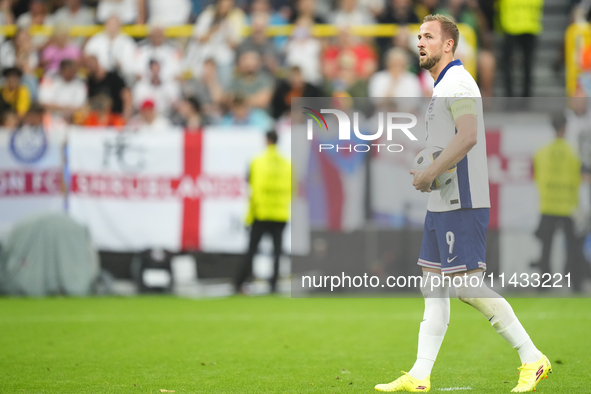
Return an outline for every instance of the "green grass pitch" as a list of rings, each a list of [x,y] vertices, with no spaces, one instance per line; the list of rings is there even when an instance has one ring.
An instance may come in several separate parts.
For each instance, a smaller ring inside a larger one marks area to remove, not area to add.
[[[162,388],[179,393],[372,393],[374,384],[392,381],[402,369],[408,371],[415,359],[417,334],[423,311],[423,299],[293,299],[278,297],[234,297],[226,299],[193,300],[170,297],[140,297],[136,298],[42,299],[20,299],[0,298],[0,393],[159,393]],[[461,392],[484,393],[508,393],[516,383],[519,358],[478,312],[453,299],[451,323],[432,375],[432,392],[449,392],[443,389],[463,387]],[[517,314],[539,348],[547,354],[555,372],[538,386],[538,393],[591,393],[591,299],[522,299],[510,299]]]

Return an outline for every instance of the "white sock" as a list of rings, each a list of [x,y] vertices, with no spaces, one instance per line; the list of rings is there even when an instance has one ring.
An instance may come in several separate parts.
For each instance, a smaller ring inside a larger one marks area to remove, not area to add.
[[[420,326],[417,357],[416,361],[409,373],[413,377],[420,380],[425,379],[430,374],[444,338],[449,323],[450,313],[449,290],[446,286],[431,287],[431,277],[438,274],[428,273],[424,273],[423,278],[423,285],[421,289],[425,299],[425,307],[423,319]]]
[[[532,363],[540,360],[541,354],[535,346],[522,325],[519,321],[509,303],[502,297],[484,284],[476,286],[470,286],[470,276],[482,277],[482,272],[467,275],[461,286],[456,287],[456,293],[462,301],[472,306],[479,311],[488,319],[495,330],[514,348],[518,351],[522,363]]]

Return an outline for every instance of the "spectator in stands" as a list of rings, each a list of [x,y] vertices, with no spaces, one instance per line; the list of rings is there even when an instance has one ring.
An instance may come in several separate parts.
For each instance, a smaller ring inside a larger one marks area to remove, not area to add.
[[[1,123],[1,127],[4,129],[13,130],[17,128],[20,124],[20,118],[17,112],[11,108],[9,108],[0,113]]]
[[[339,0],[338,4],[338,8],[330,18],[331,23],[340,26],[353,26],[370,24],[374,24],[375,20],[372,14],[368,12],[368,10],[359,6],[357,0]]]
[[[248,105],[247,100],[242,96],[238,94],[233,98],[230,110],[221,120],[220,125],[225,126],[251,126],[257,128],[262,131],[270,129],[273,125],[273,121],[269,115],[266,112],[259,108],[254,108]]]
[[[19,116],[23,117],[28,110],[31,104],[31,96],[29,90],[25,85],[21,83],[22,71],[16,67],[9,67],[2,72],[5,79],[3,85],[0,89],[0,113],[7,109],[11,108],[16,111]]]
[[[87,127],[115,127],[120,128],[125,125],[125,119],[120,115],[112,112],[112,99],[107,95],[102,93],[94,96],[90,101],[90,111],[80,123]]]
[[[138,23],[138,0],[98,0],[98,3],[96,15],[97,21],[101,24],[105,24],[110,17],[115,15],[118,17],[122,24],[127,25]]]
[[[83,25],[90,25],[94,24],[94,11],[89,7],[82,4],[82,0],[65,0],[64,5],[55,12],[52,17],[52,21],[57,25],[68,25],[72,26]]]
[[[414,7],[414,11],[420,21],[422,21],[427,15],[431,14],[435,14],[435,12],[439,6],[439,0],[419,0]]]
[[[137,128],[142,131],[161,132],[167,132],[171,130],[172,124],[168,118],[160,115],[155,110],[155,102],[147,98],[139,107],[139,114],[130,119],[128,126]]]
[[[57,25],[54,29],[54,33],[48,46],[43,51],[41,55],[41,66],[45,68],[45,72],[54,73],[60,69],[60,65],[63,60],[71,60],[77,63],[81,60],[81,49],[70,41],[69,30],[67,26],[63,25]]]
[[[15,19],[14,16],[12,9],[12,0],[1,0],[0,3],[0,25],[10,25],[14,24]]]
[[[188,97],[188,98],[181,100],[177,105],[175,117],[173,117],[173,124],[184,127],[188,131],[197,131],[206,123],[202,113],[200,103],[196,97]]]
[[[42,0],[31,0],[29,3],[29,11],[22,14],[17,18],[16,23],[19,28],[27,28],[34,25],[52,25],[53,23],[52,18],[48,15],[48,11],[47,4]]]
[[[240,95],[246,99],[246,103],[250,106],[265,109],[269,106],[274,86],[274,81],[272,77],[261,69],[261,62],[260,57],[257,52],[250,51],[242,54],[238,61],[237,72],[232,83],[232,90],[235,95]]]
[[[138,0],[138,24],[146,24],[144,23],[152,24],[156,23],[165,26],[172,26],[183,25],[189,22],[189,19],[191,11],[191,4],[190,0],[168,0],[164,1],[160,0]]]
[[[271,74],[275,74],[279,65],[279,55],[273,43],[266,35],[266,30],[269,20],[269,13],[257,13],[252,15],[251,20],[252,33],[237,47],[237,56],[239,59],[243,53],[253,51],[258,53],[262,62],[262,66],[263,70]]]
[[[87,97],[87,89],[86,85],[83,81],[76,77],[78,69],[77,64],[72,60],[67,59],[60,62],[59,73],[52,73],[48,74],[44,77],[39,90],[39,102],[46,110],[51,112],[55,115],[59,115],[67,121],[71,122],[73,115],[85,105]]]
[[[269,14],[268,26],[280,26],[288,24],[288,21],[291,14],[291,9],[288,7],[282,7],[281,11],[277,12],[276,10],[271,8],[269,0],[253,0],[250,7],[250,14],[251,16],[249,22],[252,23],[252,16],[259,14]],[[276,50],[281,50],[287,42],[287,37],[281,36],[276,36],[272,38]]]
[[[22,69],[26,69],[31,72],[37,67],[39,61],[37,53],[33,47],[30,34],[28,29],[18,29],[12,38],[2,43],[0,47],[0,68],[4,69],[17,66]]]
[[[413,8],[412,0],[390,0],[387,6],[379,17],[377,22],[385,24],[397,24],[402,25],[419,23],[420,22]]]
[[[181,85],[182,92],[184,97],[188,97],[195,96],[199,101],[203,109],[204,114],[206,114],[208,118],[216,118],[220,117],[221,111],[221,105],[224,98],[224,92],[218,80],[216,67],[214,62],[211,58],[205,61],[203,67],[203,71],[200,78],[196,79],[192,79],[188,81],[184,81]]]
[[[378,18],[378,22],[382,24],[396,24],[400,26],[404,26],[408,24],[418,24],[420,21],[413,9],[412,0],[388,0],[388,3],[381,15]],[[385,55],[391,45],[391,41],[389,38],[381,37],[376,38],[376,43],[382,60],[381,64],[385,64]],[[414,34],[412,38],[416,37]]]
[[[27,29],[34,25],[44,26],[49,26],[53,25],[52,17],[49,15],[47,3],[43,0],[31,0],[29,3],[29,10],[18,17],[16,21],[18,28]],[[39,50],[47,43],[48,37],[44,35],[34,35],[31,39],[34,49]]]
[[[327,23],[326,19],[316,13],[316,0],[297,0],[295,12],[292,15],[290,21],[291,24],[297,24],[303,20],[310,23],[315,24],[325,24]]]
[[[422,97],[422,89],[418,77],[414,74],[408,71],[408,54],[403,48],[391,48],[387,55],[387,69],[376,73],[372,76],[369,82],[369,97],[381,98],[392,97]]]
[[[159,62],[155,60],[151,60],[149,64],[150,66],[150,72],[140,80],[136,82],[132,89],[132,94],[133,102],[136,107],[147,100],[149,100],[155,104],[155,111],[158,115],[169,116],[174,105],[181,97],[181,92],[178,83],[173,79],[166,80],[161,77],[161,68]]]
[[[286,79],[278,81],[272,100],[272,114],[273,118],[277,119],[283,116],[288,116],[291,110],[291,99],[299,97],[322,97],[323,95],[321,90],[317,87],[305,81],[302,71],[298,66],[292,66]]]
[[[302,20],[296,24],[286,47],[286,51],[285,62],[287,66],[295,67],[299,67],[306,82],[311,84],[320,85],[322,81],[322,75],[320,61],[322,46],[321,42],[311,35],[311,22]]]
[[[385,5],[385,0],[357,0],[358,7],[371,15],[374,20],[377,20],[377,17],[383,12]]]
[[[335,44],[328,47],[322,56],[323,72],[325,78],[329,80],[334,80],[341,76],[341,70],[344,68],[353,70],[357,78],[364,80],[368,78],[375,72],[377,64],[377,59],[375,53],[371,47],[365,43],[358,40],[357,37],[353,36],[348,28],[344,28],[340,30]]]
[[[27,111],[22,118],[22,125],[25,126],[36,127],[40,127],[47,126],[47,120],[46,113],[44,109],[41,105],[37,103],[33,103]],[[45,127],[45,131],[47,131],[47,127]]]
[[[353,63],[347,59],[342,61],[334,78],[330,79],[326,79],[322,87],[326,96],[341,96],[343,93],[343,97],[368,97],[368,87],[367,80],[359,78],[358,74]]]
[[[198,18],[195,25],[193,34],[196,42],[188,49],[187,62],[193,66],[193,74],[199,76],[202,70],[203,62],[209,58],[214,59],[217,69],[217,74],[222,87],[229,88],[232,79],[235,57],[235,50],[242,40],[242,31],[245,21],[244,13],[234,6],[234,0],[217,0],[214,6],[208,6]]]
[[[586,181],[591,184],[591,111],[588,105],[588,100],[582,88],[578,88],[575,92],[573,96],[568,99],[568,106],[565,111],[565,115],[567,120],[565,134],[565,139],[574,150],[578,152],[582,162],[583,168],[583,174]]]
[[[131,92],[119,74],[115,71],[108,72],[101,67],[96,57],[92,56],[87,56],[84,63],[88,73],[88,97],[91,98],[102,93],[110,97],[112,101],[112,111],[117,114],[121,114],[125,119],[129,119],[133,111]]]
[[[84,49],[84,54],[88,56],[93,56],[97,58],[102,68],[109,72],[118,71],[124,76],[132,75],[134,70],[133,61],[133,55],[136,49],[136,45],[132,38],[121,32],[121,25],[118,16],[113,15],[106,22],[104,31],[93,36],[89,39]]]
[[[505,95],[512,98],[514,94],[513,67],[513,55],[515,47],[519,48],[518,52],[522,57],[521,65],[523,76],[522,97],[530,97],[532,93],[532,75],[534,60],[535,48],[537,41],[537,36],[542,32],[542,26],[541,22],[543,11],[543,0],[538,0],[528,3],[528,6],[522,6],[521,0],[500,0],[498,4],[500,24],[505,35],[503,44],[502,69],[504,77],[505,89]]]
[[[140,43],[134,57],[134,62],[137,68],[135,73],[139,78],[144,77],[150,73],[150,61],[154,60],[158,62],[161,68],[160,75],[165,80],[169,80],[176,79],[180,77],[182,59],[183,55],[182,51],[166,40],[164,28],[161,24],[151,26],[148,38]]]
[[[37,97],[38,81],[35,75],[35,71],[38,65],[39,60],[37,52],[34,47],[28,29],[18,29],[14,36],[9,40],[4,42],[0,47],[0,68],[4,69],[12,67],[17,67],[23,72],[22,83],[26,85],[33,99]]]

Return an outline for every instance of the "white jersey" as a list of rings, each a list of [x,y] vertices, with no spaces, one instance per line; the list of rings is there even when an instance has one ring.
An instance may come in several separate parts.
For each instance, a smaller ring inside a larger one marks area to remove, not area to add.
[[[486,146],[482,101],[479,89],[473,78],[463,66],[460,60],[454,60],[443,69],[435,83],[433,95],[426,113],[427,147],[436,146],[445,148],[457,132],[452,112],[450,108],[453,102],[468,97],[475,98],[477,113],[477,143],[457,165],[457,176],[453,178],[453,182],[439,190],[431,191],[427,209],[433,212],[442,212],[470,208],[490,208]]]

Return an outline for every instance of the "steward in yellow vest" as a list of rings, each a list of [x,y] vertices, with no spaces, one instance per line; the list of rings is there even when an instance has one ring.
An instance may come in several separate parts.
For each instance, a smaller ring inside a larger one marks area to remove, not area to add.
[[[534,156],[534,179],[539,190],[541,219],[536,235],[542,243],[542,254],[541,259],[538,263],[533,265],[539,267],[542,274],[551,274],[550,265],[551,248],[555,230],[559,227],[563,227],[567,242],[567,260],[564,274],[572,271],[573,275],[578,271],[580,264],[585,262],[581,259],[581,247],[578,243],[575,236],[572,215],[578,207],[578,196],[581,179],[581,162],[577,154],[564,139],[566,120],[562,114],[553,118],[553,124],[556,131],[556,139],[550,144],[540,149]]]
[[[535,62],[535,54],[537,42],[537,36],[542,32],[543,0],[499,0],[498,4],[499,20],[504,36],[502,47],[502,54],[501,69],[504,79],[505,97],[514,97],[513,63],[514,52],[523,59],[520,63],[523,75],[523,83],[521,97],[532,97],[533,75],[533,69]]]
[[[581,162],[577,154],[570,146],[564,138],[564,131],[559,131],[554,142],[540,149],[534,156],[534,179],[537,185],[540,195],[540,210],[543,215],[549,215],[570,217],[578,207],[578,200],[579,188],[581,181]]]
[[[279,270],[279,264],[283,239],[283,231],[290,216],[290,205],[292,192],[291,183],[291,165],[289,161],[278,153],[276,146],[278,137],[275,131],[271,131],[266,134],[267,147],[264,153],[255,158],[251,164],[249,174],[249,181],[251,192],[249,207],[246,221],[247,225],[251,225],[249,247],[244,261],[240,268],[235,283],[236,292],[242,292],[242,286],[252,271],[252,262],[262,236],[267,233],[273,238],[274,272],[270,282],[271,291],[275,293]]]

